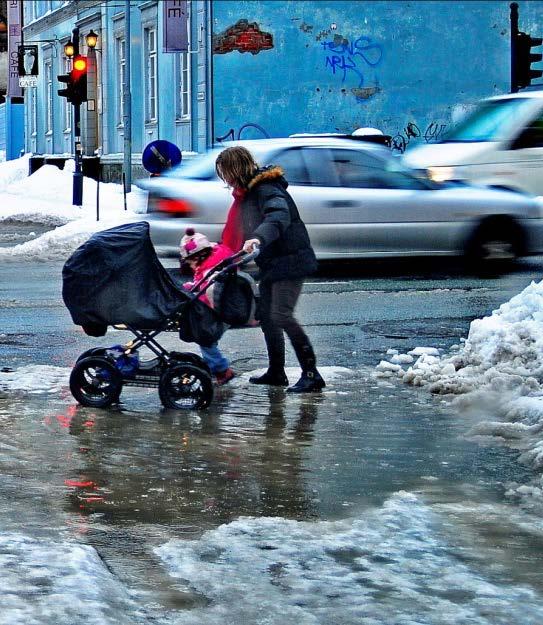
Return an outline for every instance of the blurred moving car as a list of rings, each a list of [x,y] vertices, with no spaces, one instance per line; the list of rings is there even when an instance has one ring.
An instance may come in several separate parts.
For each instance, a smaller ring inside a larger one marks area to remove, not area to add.
[[[463,120],[441,142],[419,146],[407,151],[402,159],[407,165],[420,170],[425,170],[432,179],[444,181],[451,180],[462,180],[483,185],[519,191],[536,195],[543,195],[543,90],[504,95],[483,100],[476,109]]]
[[[297,138],[269,139],[237,142],[250,150],[261,165],[275,164],[282,167],[319,259],[358,258],[388,258],[467,255],[472,261],[509,260],[522,255],[543,252],[543,206],[535,199],[515,193],[421,179],[386,148],[379,145],[349,139],[304,136]],[[219,240],[232,197],[231,192],[215,174],[215,159],[220,150],[215,150],[181,165],[159,178],[137,182],[150,193],[147,218],[151,228],[151,236],[158,252],[164,254],[177,254],[179,241],[188,226],[205,233],[211,240]]]

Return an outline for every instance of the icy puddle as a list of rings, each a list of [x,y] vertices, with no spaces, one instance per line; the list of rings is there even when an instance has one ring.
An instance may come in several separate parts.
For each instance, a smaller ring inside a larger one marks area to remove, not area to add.
[[[218,392],[210,410],[200,413],[163,412],[155,390],[126,389],[121,407],[101,412],[76,406],[66,387],[68,368],[34,365],[0,372],[0,625],[292,625],[540,625],[543,621],[543,581],[539,572],[543,544],[543,521],[506,500],[505,483],[530,479],[510,449],[480,445],[465,438],[466,418],[426,392],[373,379],[370,371],[323,367],[327,388],[322,395],[292,398],[279,389],[256,388],[246,383],[249,372]]]

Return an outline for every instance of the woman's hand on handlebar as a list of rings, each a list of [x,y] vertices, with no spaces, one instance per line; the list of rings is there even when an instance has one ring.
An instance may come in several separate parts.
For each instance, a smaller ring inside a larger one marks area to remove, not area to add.
[[[254,239],[250,239],[246,240],[243,246],[243,250],[247,253],[250,253],[260,246],[260,240],[257,238],[252,238]]]

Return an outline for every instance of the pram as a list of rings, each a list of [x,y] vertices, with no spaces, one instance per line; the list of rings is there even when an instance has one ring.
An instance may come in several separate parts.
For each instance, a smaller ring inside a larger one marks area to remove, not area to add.
[[[156,387],[163,406],[172,409],[200,409],[208,407],[214,397],[211,372],[203,359],[196,353],[166,350],[155,338],[163,331],[176,331],[183,341],[209,346],[220,338],[227,327],[239,327],[250,323],[255,309],[255,291],[252,279],[237,269],[253,260],[258,254],[258,249],[249,254],[242,251],[221,262],[188,292],[160,263],[152,245],[147,222],[137,222],[98,232],[74,252],[63,267],[63,299],[75,324],[92,336],[104,336],[109,326],[131,331],[135,338],[126,345],[93,348],[80,355],[70,375],[70,389],[75,399],[84,406],[105,407],[117,402],[124,386]],[[218,309],[210,308],[198,298],[212,286],[216,284]],[[138,349],[147,347],[155,357],[140,361]],[[235,310],[228,306],[228,299],[236,301]]]

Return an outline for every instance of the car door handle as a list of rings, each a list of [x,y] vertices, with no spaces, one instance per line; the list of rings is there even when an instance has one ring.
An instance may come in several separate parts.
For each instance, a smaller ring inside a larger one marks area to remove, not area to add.
[[[354,208],[360,206],[360,204],[353,200],[331,200],[324,203],[325,207],[332,208]]]

